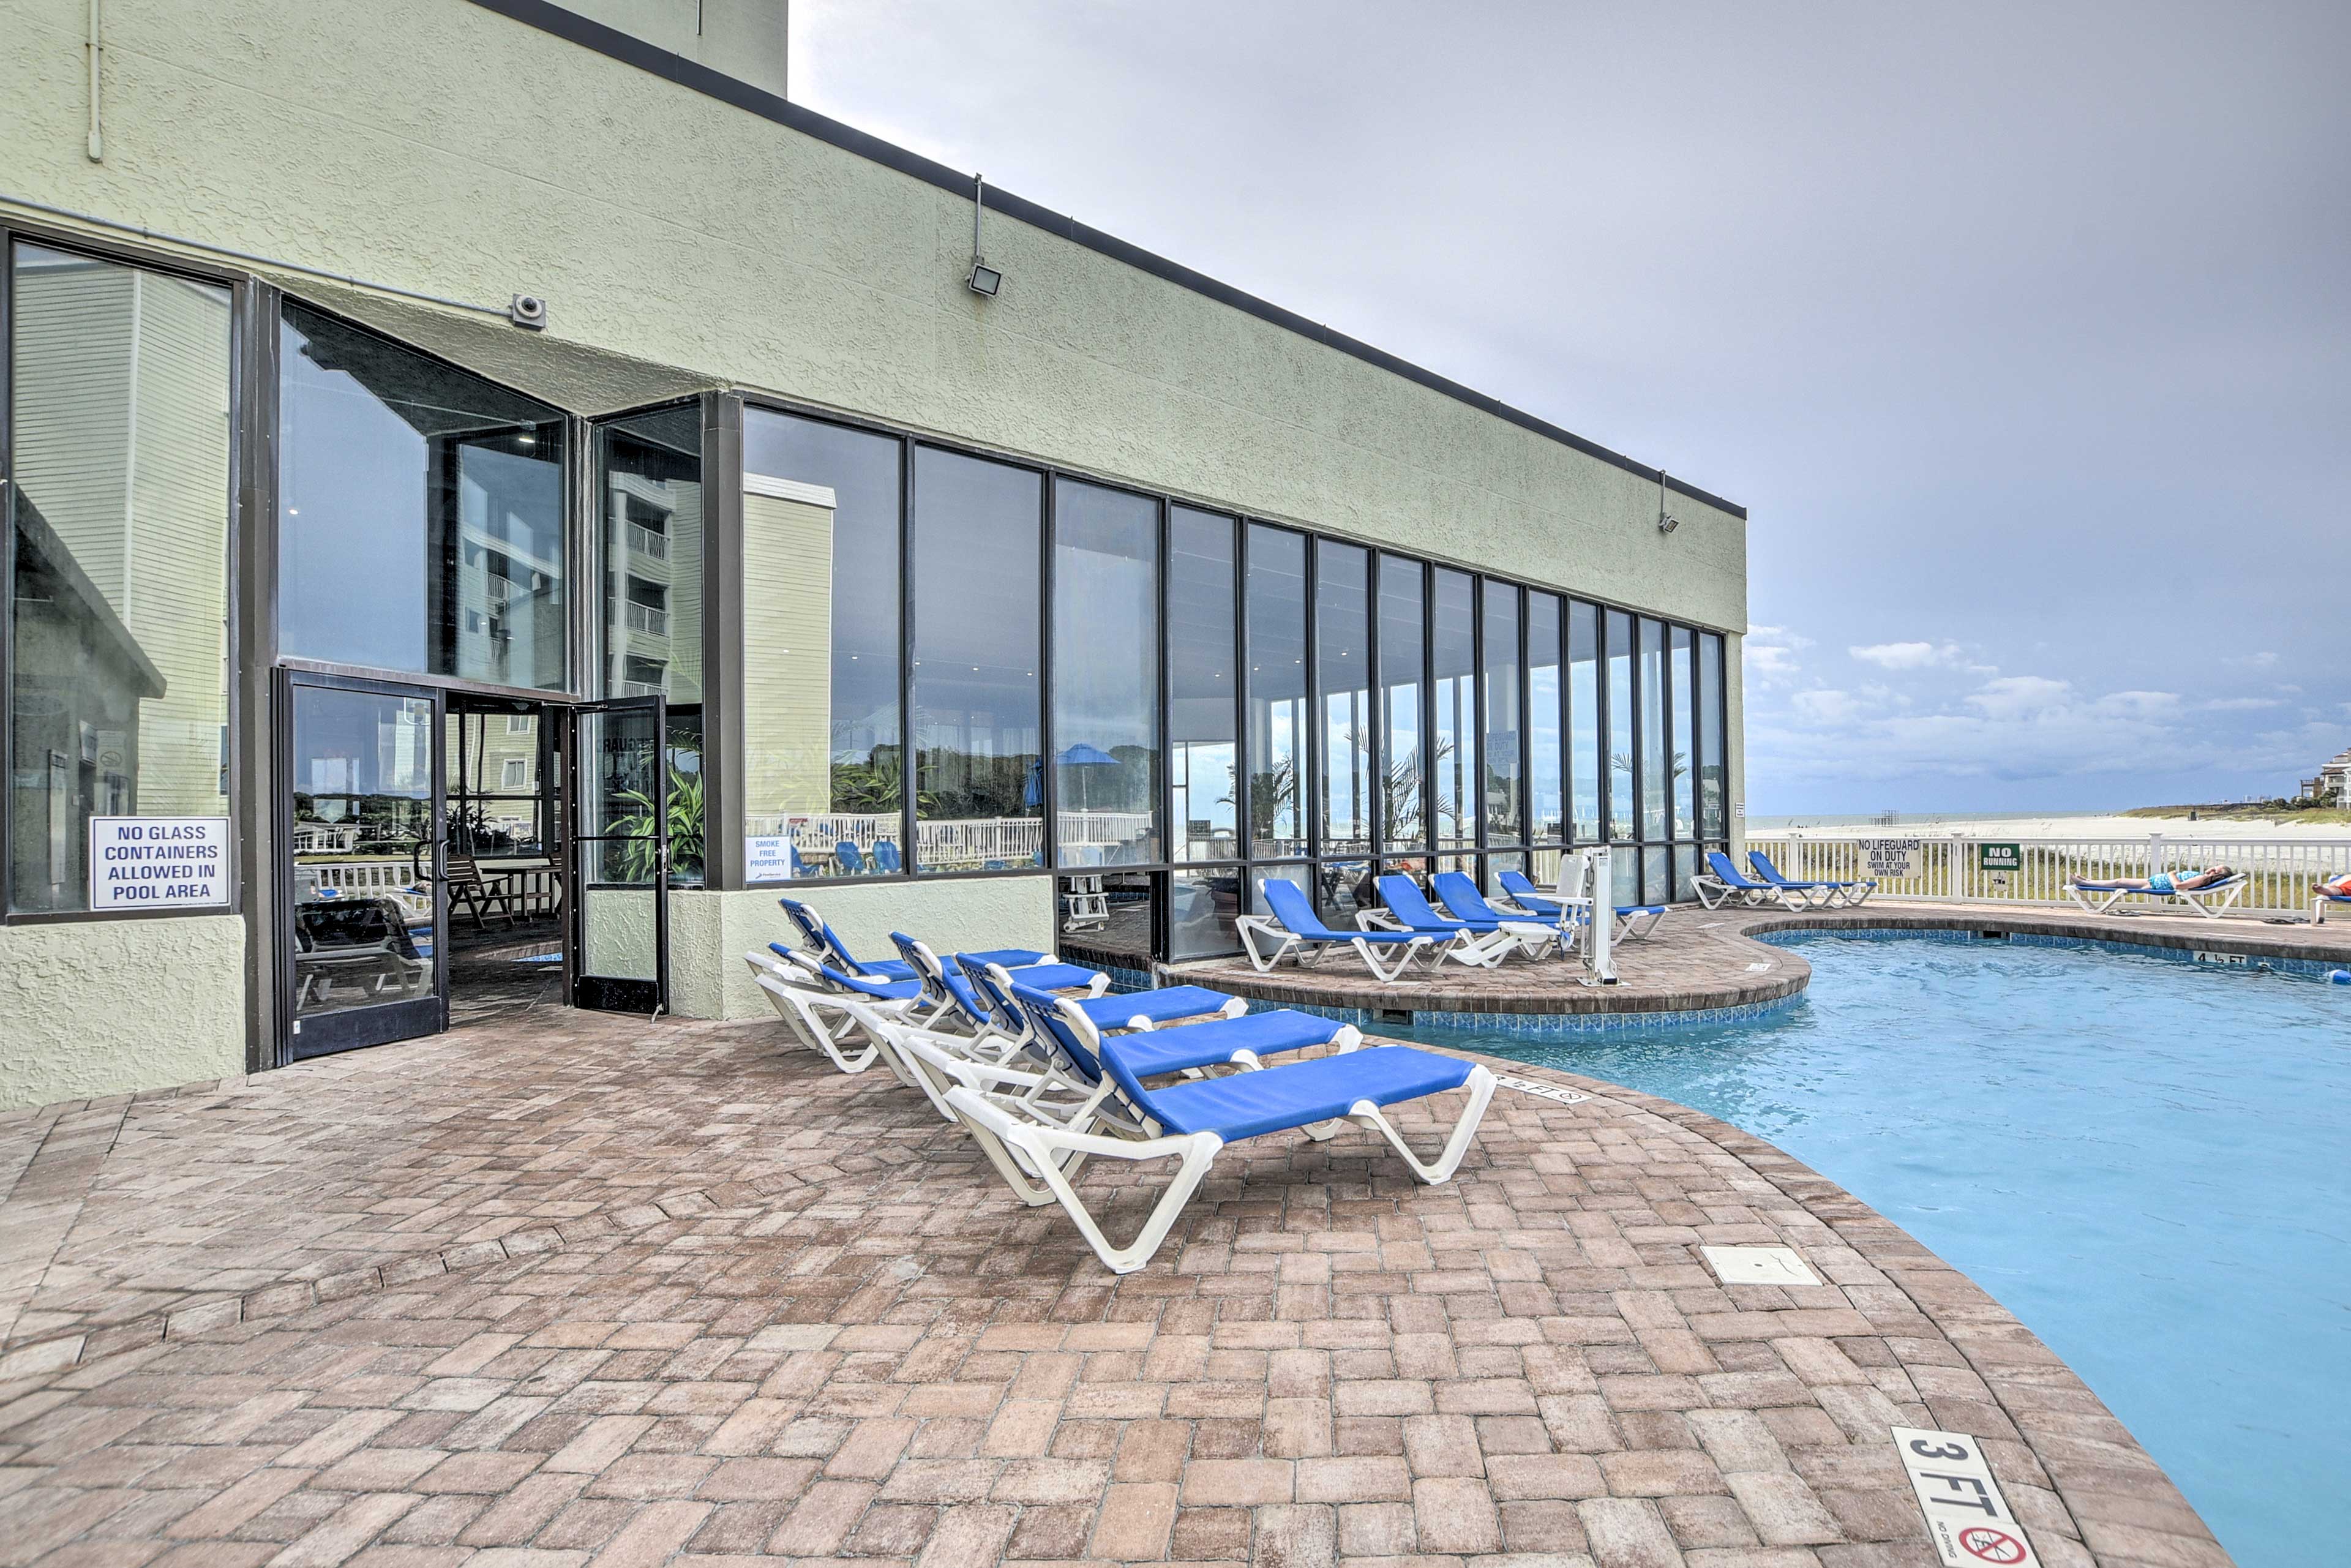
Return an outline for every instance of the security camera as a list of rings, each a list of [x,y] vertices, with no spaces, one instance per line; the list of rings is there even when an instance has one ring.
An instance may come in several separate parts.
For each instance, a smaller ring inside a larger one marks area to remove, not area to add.
[[[548,309],[546,300],[541,297],[527,294],[517,294],[512,297],[509,312],[510,321],[517,327],[535,331],[546,329]]]

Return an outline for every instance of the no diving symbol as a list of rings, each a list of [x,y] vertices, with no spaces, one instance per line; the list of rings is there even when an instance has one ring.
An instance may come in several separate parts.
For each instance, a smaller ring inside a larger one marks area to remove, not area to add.
[[[2016,1564],[2025,1560],[2026,1549],[2020,1540],[1998,1529],[1980,1526],[1960,1531],[1958,1542],[1969,1554],[1985,1563],[1996,1564]]]

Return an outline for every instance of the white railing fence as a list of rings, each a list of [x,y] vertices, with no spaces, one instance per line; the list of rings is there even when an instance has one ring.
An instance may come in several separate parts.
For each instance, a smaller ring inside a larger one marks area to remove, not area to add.
[[[2065,885],[2075,877],[2095,880],[2148,877],[2158,873],[2184,873],[2224,864],[2247,874],[2247,885],[2235,908],[2260,913],[2308,912],[2314,881],[2351,873],[2351,840],[2241,840],[2156,834],[2141,839],[2030,840],[1917,836],[1915,852],[1871,855],[1870,845],[1900,841],[1900,835],[1834,835],[1787,832],[1748,836],[1747,847],[1766,852],[1782,873],[1792,880],[1878,881],[1881,897],[2055,905],[2069,904]],[[2007,857],[1984,853],[1987,846],[2017,848],[2015,866],[1997,865]],[[1889,869],[1896,862],[1907,862],[1902,872]]]

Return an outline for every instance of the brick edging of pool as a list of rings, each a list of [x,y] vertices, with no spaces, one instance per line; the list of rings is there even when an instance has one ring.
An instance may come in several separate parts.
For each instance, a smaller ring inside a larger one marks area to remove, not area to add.
[[[1994,1397],[1990,1406],[1946,1394],[1932,1398],[1937,1422],[1977,1437],[2043,1563],[2195,1563],[2222,1568],[2232,1560],[2160,1466],[2078,1375],[1982,1287],[1862,1200],[1777,1146],[1705,1113],[1621,1085],[1510,1060],[1514,1074],[1541,1076],[1674,1124],[1714,1145],[1771,1186],[1892,1282],[1905,1301],[1931,1325]],[[1914,1354],[1934,1348],[1886,1329],[1879,1333],[1905,1372],[1941,1364]],[[2011,1448],[2020,1441],[2038,1474],[2020,1473]],[[2034,1488],[2054,1497],[2056,1511],[2035,1506]],[[1866,1287],[1845,1285],[1850,1297]]]
[[[1983,905],[1951,908],[1870,904],[1858,909],[1742,912],[1741,935],[1768,943],[1774,936],[1897,936],[2022,939],[2022,945],[2084,948],[2188,963],[2207,962],[2199,954],[2215,954],[2253,960],[2282,973],[2323,980],[2331,970],[2351,967],[2351,925],[2341,930],[2301,925],[2253,929],[2244,920],[2172,919],[2157,927],[2145,916],[2097,916],[2053,909],[2022,911]]]

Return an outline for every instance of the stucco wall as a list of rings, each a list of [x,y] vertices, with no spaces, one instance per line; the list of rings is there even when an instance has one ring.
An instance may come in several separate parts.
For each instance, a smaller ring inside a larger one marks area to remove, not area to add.
[[[460,0],[394,0],[325,7],[302,0],[110,0],[106,12],[107,162],[86,160],[82,0],[0,0],[0,187],[32,198],[436,293],[500,305],[517,289],[549,298],[554,335],[1241,509],[1510,571],[1725,630],[1745,629],[1745,524],[1677,495],[1678,532],[1659,536],[1654,483],[1044,231],[991,215],[987,253],[1008,277],[1002,296],[984,303],[964,288],[971,208],[954,194]]]
[[[242,1074],[245,1070],[244,923],[240,916],[219,915],[86,922],[0,928],[0,1111]]]
[[[1018,946],[1050,951],[1055,946],[1052,881],[1045,876],[1028,876],[909,883],[831,886],[809,882],[790,890],[816,908],[860,958],[894,956],[889,933],[904,928],[940,951]],[[677,893],[672,898],[672,1004],[681,1017],[727,1018],[765,1017],[770,1010],[740,956],[776,940],[799,945],[776,900],[779,888],[726,893]]]

